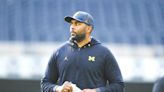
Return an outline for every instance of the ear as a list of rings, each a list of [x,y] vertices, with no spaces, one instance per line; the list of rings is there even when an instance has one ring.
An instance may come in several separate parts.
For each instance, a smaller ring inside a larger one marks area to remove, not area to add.
[[[87,32],[90,33],[92,32],[92,26],[88,26],[87,28]]]

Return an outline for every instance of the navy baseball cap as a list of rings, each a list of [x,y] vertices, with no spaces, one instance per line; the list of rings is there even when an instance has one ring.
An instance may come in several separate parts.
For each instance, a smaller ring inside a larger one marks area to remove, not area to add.
[[[86,24],[93,27],[94,26],[93,19],[93,18],[89,13],[81,11],[76,12],[73,16],[67,16],[64,18],[66,22],[70,23],[72,19],[73,20],[77,20],[78,21]]]

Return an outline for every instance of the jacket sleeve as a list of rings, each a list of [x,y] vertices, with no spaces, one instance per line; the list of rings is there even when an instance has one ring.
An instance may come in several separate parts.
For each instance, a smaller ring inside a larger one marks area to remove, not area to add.
[[[124,92],[124,83],[123,81],[121,72],[115,58],[114,57],[110,51],[108,51],[106,56],[105,59],[105,77],[108,81],[108,84],[104,87],[97,88],[97,91],[100,92]]]
[[[53,92],[53,89],[57,82],[58,78],[57,62],[56,58],[57,56],[57,55],[57,52],[54,54],[53,55],[50,59],[48,63],[46,71],[43,78],[41,80],[41,91],[44,92]]]

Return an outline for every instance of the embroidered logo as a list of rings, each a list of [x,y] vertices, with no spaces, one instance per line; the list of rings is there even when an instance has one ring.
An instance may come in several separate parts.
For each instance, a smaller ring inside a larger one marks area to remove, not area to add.
[[[89,56],[88,59],[88,61],[93,62],[95,61],[95,57],[93,56]]]
[[[68,57],[66,56],[64,59],[64,61],[68,61]]]

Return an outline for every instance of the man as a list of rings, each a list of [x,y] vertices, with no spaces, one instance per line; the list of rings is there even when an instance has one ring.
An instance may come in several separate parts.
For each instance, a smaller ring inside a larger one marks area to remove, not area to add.
[[[155,83],[153,87],[153,92],[164,92],[164,77],[162,77],[158,79]]]
[[[94,27],[93,18],[90,14],[87,13],[82,11],[78,11],[71,17],[68,16],[64,18],[66,22],[70,23],[70,34],[71,32],[70,40],[67,42],[56,51],[51,58],[48,64],[46,72],[41,82],[41,88],[43,92],[123,92],[124,86],[124,85],[121,73],[118,65],[114,57],[110,51],[105,47],[100,44],[101,43],[95,40],[95,39],[91,37],[91,33]]]

